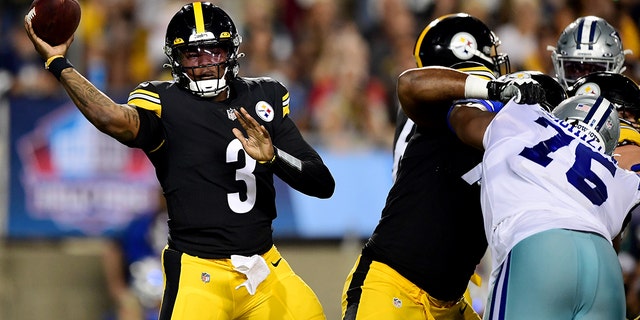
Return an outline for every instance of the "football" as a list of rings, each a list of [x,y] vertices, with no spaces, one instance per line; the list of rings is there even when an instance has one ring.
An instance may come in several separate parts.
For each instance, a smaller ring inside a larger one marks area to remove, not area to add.
[[[76,30],[80,22],[81,14],[80,6],[77,0],[34,0],[31,5],[27,16],[31,21],[35,34],[52,46],[60,45],[70,38]]]

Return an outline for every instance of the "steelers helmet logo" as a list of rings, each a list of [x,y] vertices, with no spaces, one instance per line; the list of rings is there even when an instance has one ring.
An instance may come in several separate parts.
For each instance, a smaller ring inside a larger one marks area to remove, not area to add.
[[[267,122],[271,122],[274,118],[275,112],[271,105],[268,103],[264,101],[260,101],[256,104],[255,108],[256,114],[257,112],[258,117]]]
[[[600,87],[595,83],[591,82],[589,82],[584,84],[577,89],[575,93],[576,96],[581,95],[589,94],[600,95],[602,91]]]
[[[459,32],[452,37],[450,45],[450,49],[454,55],[458,58],[462,60],[467,60],[472,58],[477,50],[477,43],[475,38],[470,34],[466,32]]]

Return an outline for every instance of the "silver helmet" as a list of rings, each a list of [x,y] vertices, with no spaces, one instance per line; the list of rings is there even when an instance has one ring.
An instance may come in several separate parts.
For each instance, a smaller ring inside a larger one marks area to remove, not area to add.
[[[590,95],[580,95],[566,99],[553,110],[552,114],[558,118],[565,121],[577,129],[583,132],[589,138],[594,138],[602,149],[604,153],[611,155],[617,144],[620,133],[620,121],[614,105],[602,96]]]
[[[551,56],[558,81],[566,88],[570,86],[580,77],[593,72],[606,71],[620,73],[624,70],[625,54],[629,53],[623,49],[620,37],[616,29],[605,20],[595,16],[585,16],[577,19],[566,27],[557,41],[557,47],[547,47],[551,52]]]

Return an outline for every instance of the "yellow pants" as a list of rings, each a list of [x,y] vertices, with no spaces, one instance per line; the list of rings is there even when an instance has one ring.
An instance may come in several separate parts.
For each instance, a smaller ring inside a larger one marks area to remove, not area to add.
[[[243,319],[283,319],[287,320],[302,319],[326,319],[321,305],[315,294],[300,277],[295,274],[288,263],[282,257],[274,246],[268,252],[262,255],[271,271],[266,279],[258,285],[254,295],[250,295],[246,287],[240,285],[247,280],[245,275],[235,270],[230,259],[203,259],[165,248],[163,255],[163,270],[165,278],[165,291],[159,320],[180,319],[213,319],[220,320]]]
[[[362,257],[359,257],[346,280],[342,295],[342,319],[347,320],[370,320],[377,319],[400,320],[410,319],[423,320],[480,320],[479,316],[473,309],[468,299],[462,297],[459,301],[452,303],[445,303],[433,298],[425,291],[418,287],[385,264],[373,260],[368,266],[363,267],[359,264]]]

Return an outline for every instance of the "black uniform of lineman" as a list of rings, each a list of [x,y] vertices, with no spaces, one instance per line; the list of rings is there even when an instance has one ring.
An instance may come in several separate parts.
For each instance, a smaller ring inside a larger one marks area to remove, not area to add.
[[[155,167],[157,176],[166,197],[169,217],[169,241],[162,258],[167,280],[160,319],[168,319],[175,313],[188,318],[212,317],[211,312],[227,312],[233,318],[248,315],[235,313],[247,309],[254,313],[253,318],[263,318],[272,313],[306,318],[321,317],[322,309],[314,294],[293,272],[274,247],[272,236],[272,220],[276,218],[274,174],[300,192],[320,198],[328,198],[334,193],[335,181],[317,153],[303,138],[288,114],[289,110],[289,94],[285,87],[269,78],[236,78],[230,81],[230,97],[222,102],[201,98],[171,82],[146,82],[139,85],[130,95],[128,103],[137,107],[140,118],[140,128],[136,139],[128,145],[143,149]],[[244,107],[252,117],[269,131],[277,156],[273,163],[260,163],[248,156],[232,132],[232,128],[243,130],[233,111]],[[264,257],[272,274],[258,288],[256,295],[246,295],[246,300],[237,300],[240,292],[235,281],[243,281],[230,262],[232,255],[250,256],[258,254]],[[195,300],[188,293],[197,290],[213,290]],[[217,304],[232,298],[236,306],[230,308],[228,303]],[[203,297],[217,297],[224,300],[202,301]],[[201,289],[211,281],[214,285]]]
[[[463,293],[476,266],[485,253],[487,246],[479,199],[480,189],[478,185],[469,185],[461,177],[481,162],[483,152],[462,143],[446,125],[446,114],[434,115],[442,118],[441,127],[419,127],[400,109],[398,113],[394,143],[396,149],[405,144],[401,160],[394,169],[397,173],[396,182],[390,191],[380,222],[363,253],[389,265],[437,299],[448,301],[458,299]],[[460,65],[459,70],[487,78],[480,70],[466,69],[471,63]],[[408,222],[412,222],[411,233],[396,232],[406,227]],[[433,111],[448,109],[433,106]],[[403,250],[393,250],[401,246]],[[426,225],[428,229],[418,228]]]
[[[441,301],[456,301],[462,297],[475,270],[487,249],[480,204],[479,185],[469,185],[461,177],[481,162],[483,153],[462,143],[446,126],[446,114],[442,114],[443,127],[431,128],[417,126],[400,161],[395,182],[388,195],[378,224],[362,251],[361,256],[345,285],[345,319],[355,319],[359,309],[369,310],[391,302],[383,297],[361,300],[362,286],[366,285],[373,290],[382,290],[382,294],[394,295],[393,288],[381,284],[377,286],[374,279],[369,280],[370,268],[375,268],[377,274],[385,274],[387,279],[408,290],[414,285],[423,290],[430,296]],[[421,298],[410,299],[406,296],[404,302],[398,296],[397,305],[410,305],[410,300],[419,305],[429,304]],[[412,315],[409,308],[403,308],[398,319]],[[374,266],[377,261],[393,269],[378,265]]]
[[[418,126],[400,109],[398,113],[394,143],[394,183],[388,195],[377,226],[364,247],[357,263],[347,279],[343,296],[344,319],[356,319],[357,314],[372,315],[388,300],[386,295],[392,295],[400,301],[389,282],[411,292],[416,288],[424,290],[427,295],[443,302],[456,301],[463,296],[477,265],[485,254],[487,247],[480,201],[480,187],[476,184],[470,185],[461,177],[482,162],[482,152],[461,142],[447,126],[447,112],[451,103],[425,106],[434,112],[433,126]],[[409,294],[414,305],[430,305],[429,310],[434,316],[459,311],[439,307],[430,302]],[[459,70],[489,79],[493,77],[485,67],[468,63],[459,66]],[[412,317],[414,308],[402,307],[396,319]],[[363,286],[372,291],[382,292],[381,296],[370,295],[367,299],[362,298]],[[372,279],[384,275],[389,283],[379,284]],[[412,305],[409,301],[402,301],[399,305],[405,306]],[[377,262],[385,265],[373,265]]]
[[[386,264],[437,299],[447,301],[456,300],[462,296],[477,265],[485,253],[487,246],[480,205],[479,185],[470,185],[462,179],[463,175],[482,161],[482,151],[464,145],[448,128],[425,128],[418,126],[403,155],[395,182],[388,195],[381,219],[363,250],[363,256]],[[446,124],[446,113],[442,122]]]

